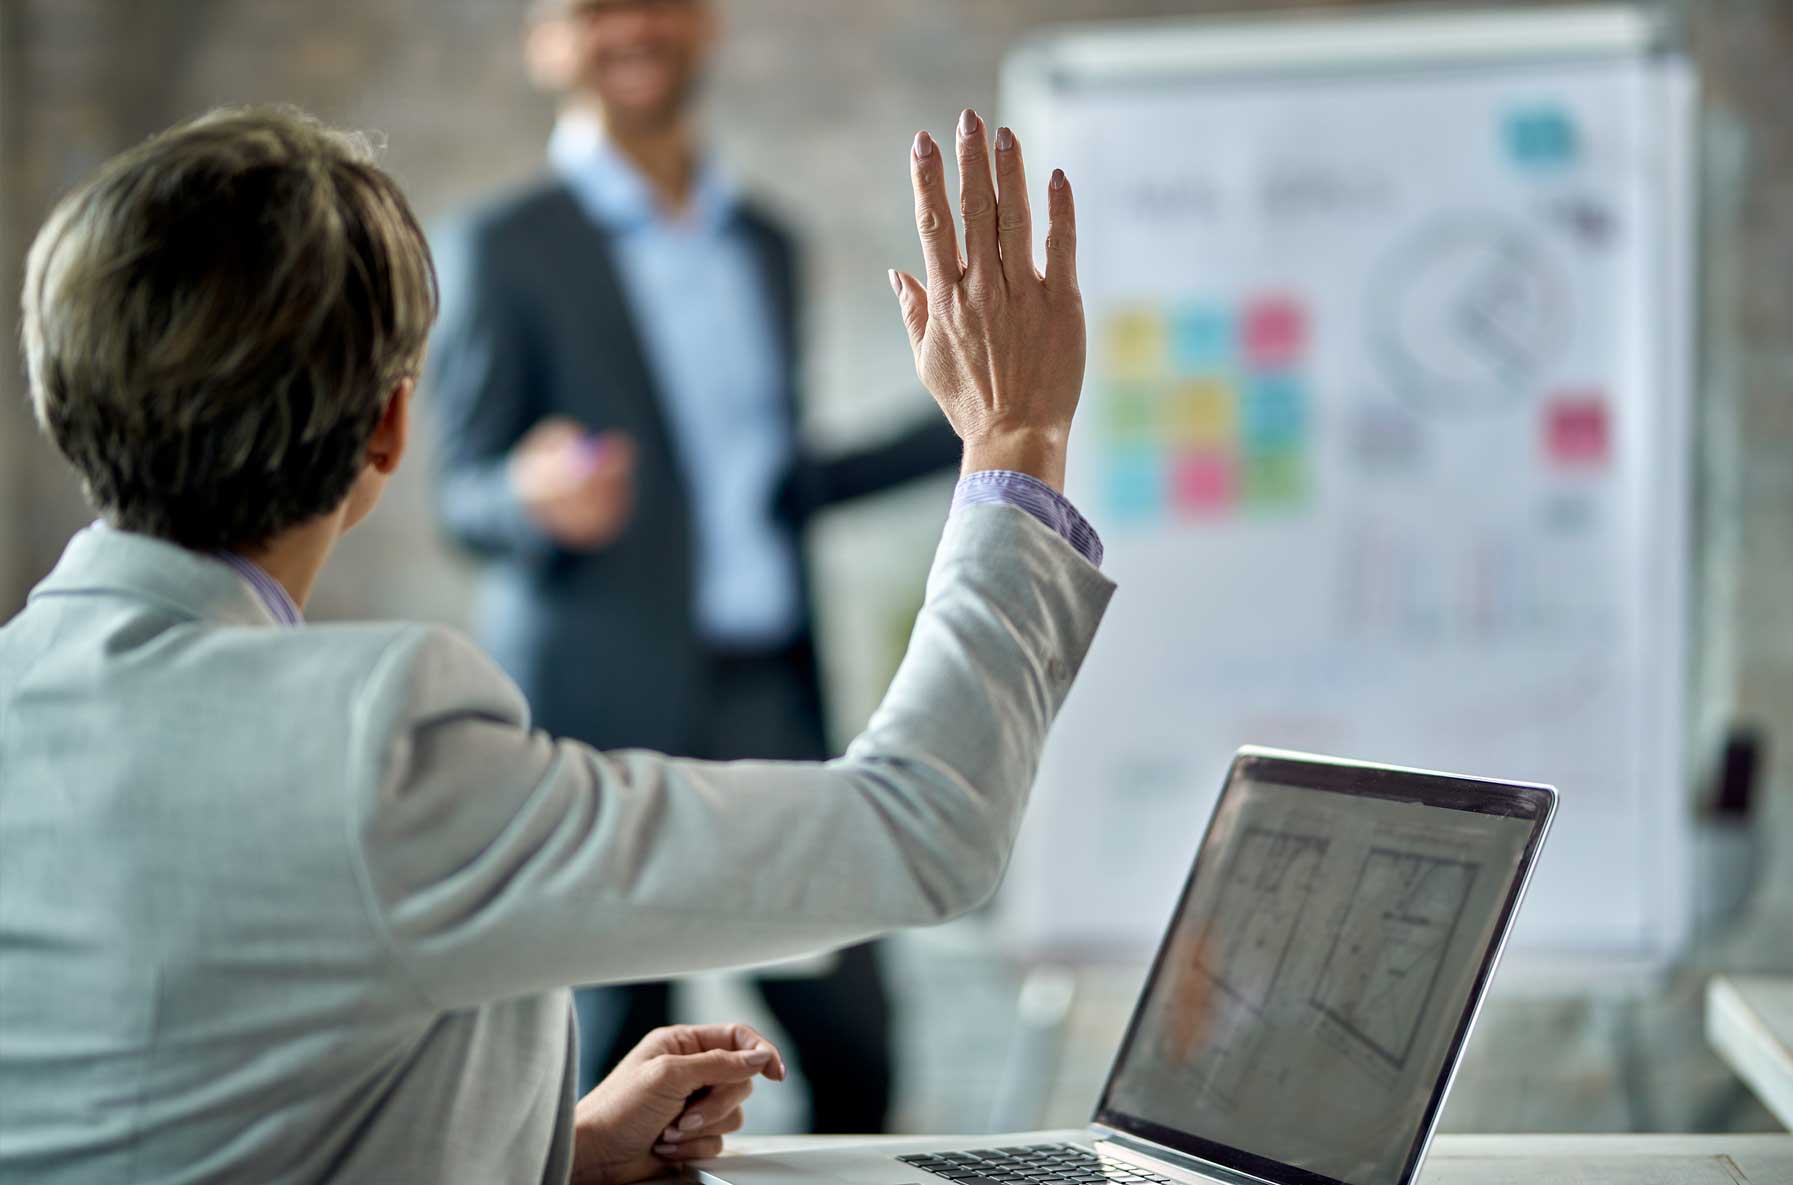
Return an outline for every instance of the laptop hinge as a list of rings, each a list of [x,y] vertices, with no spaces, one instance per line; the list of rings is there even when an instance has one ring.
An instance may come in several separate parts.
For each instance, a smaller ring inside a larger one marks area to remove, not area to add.
[[[1278,1185],[1273,1181],[1208,1161],[1127,1133],[1097,1124],[1089,1128],[1090,1137],[1100,1152],[1148,1170],[1158,1172],[1190,1185],[1211,1185],[1216,1182],[1226,1185]]]

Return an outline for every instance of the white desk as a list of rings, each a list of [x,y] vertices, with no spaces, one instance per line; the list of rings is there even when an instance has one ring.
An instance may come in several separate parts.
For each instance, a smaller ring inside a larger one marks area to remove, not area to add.
[[[1706,1030],[1710,1044],[1769,1109],[1787,1126],[1793,1129],[1793,978],[1717,976],[1710,981],[1707,992]]]
[[[1421,1177],[1422,1185],[1793,1185],[1793,1135],[1584,1135],[1562,1136],[1511,1135],[1493,1136],[1443,1135],[1436,1140]],[[735,1137],[728,1143],[733,1154],[788,1152],[814,1147],[909,1142],[914,1137],[761,1137]]]

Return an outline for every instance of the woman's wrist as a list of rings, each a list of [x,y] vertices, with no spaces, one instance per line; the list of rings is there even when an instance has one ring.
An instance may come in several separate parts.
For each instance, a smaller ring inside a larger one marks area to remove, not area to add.
[[[987,470],[1003,470],[1023,473],[1036,478],[1062,494],[1065,476],[1067,431],[1054,429],[1024,428],[987,433],[965,442],[961,472],[966,475]]]

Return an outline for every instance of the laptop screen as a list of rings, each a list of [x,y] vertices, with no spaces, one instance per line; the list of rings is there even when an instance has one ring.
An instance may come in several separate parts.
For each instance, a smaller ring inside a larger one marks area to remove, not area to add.
[[[1403,1185],[1417,1164],[1554,803],[1552,790],[1300,758],[1246,750],[1236,761],[1098,1108],[1097,1121],[1181,1151],[1278,1181]]]

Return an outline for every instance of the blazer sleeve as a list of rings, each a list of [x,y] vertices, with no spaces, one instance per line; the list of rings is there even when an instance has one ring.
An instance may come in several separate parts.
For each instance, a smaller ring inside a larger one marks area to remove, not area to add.
[[[442,304],[426,371],[426,404],[436,428],[436,495],[441,521],[454,540],[480,556],[528,560],[545,558],[555,550],[554,542],[529,516],[509,482],[506,465],[510,451],[541,415],[531,331],[523,296],[506,279],[503,252],[476,222],[439,237],[436,250]]]
[[[1058,536],[1018,509],[982,505],[955,514],[948,523],[906,657],[881,706],[842,758],[828,763],[704,763],[640,751],[603,752],[526,729],[526,707],[515,688],[472,646],[445,631],[418,626],[390,645],[359,693],[351,768],[350,828],[373,918],[403,976],[435,1006],[446,1010],[571,984],[646,979],[765,961],[860,940],[891,928],[944,921],[979,905],[993,892],[1006,865],[1048,729],[1091,642],[1114,586]],[[591,671],[591,678],[629,679],[628,671]]]

